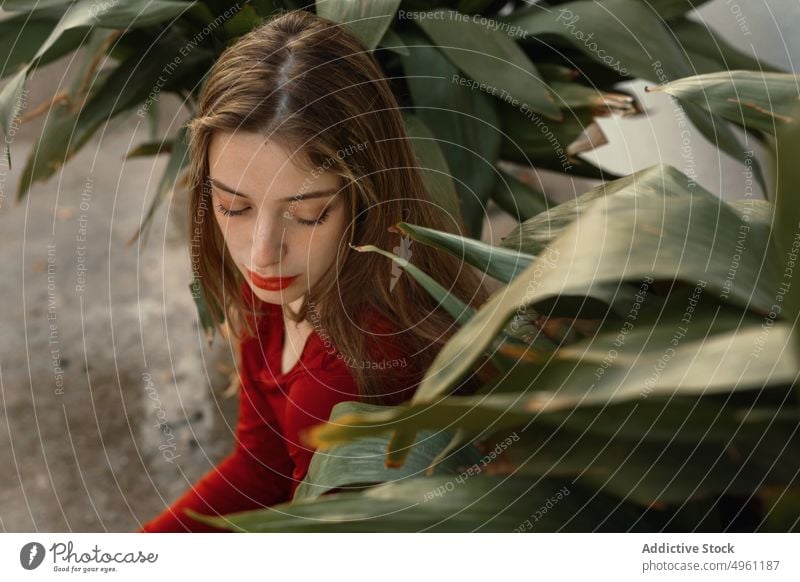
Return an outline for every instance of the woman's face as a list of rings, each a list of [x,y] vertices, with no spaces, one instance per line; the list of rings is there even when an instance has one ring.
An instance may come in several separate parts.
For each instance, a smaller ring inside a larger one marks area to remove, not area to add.
[[[282,305],[291,304],[307,293],[334,262],[348,223],[345,201],[339,192],[340,178],[320,168],[309,170],[297,165],[277,143],[267,142],[259,134],[248,132],[223,133],[216,131],[211,140],[208,154],[211,197],[215,215],[231,257],[250,285],[255,295],[265,302]]]

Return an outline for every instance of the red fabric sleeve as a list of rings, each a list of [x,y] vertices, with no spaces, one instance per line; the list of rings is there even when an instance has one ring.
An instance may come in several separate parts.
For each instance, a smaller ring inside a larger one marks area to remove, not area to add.
[[[206,525],[184,514],[183,509],[190,508],[202,514],[220,515],[262,508],[289,500],[293,466],[280,431],[276,416],[263,391],[254,386],[246,369],[242,368],[239,401],[239,414],[236,430],[236,443],[234,451],[204,476],[187,492],[159,515],[144,525],[138,532],[225,532],[230,531]],[[242,349],[246,349],[247,339],[242,341]]]
[[[294,466],[290,493],[292,497],[298,485],[306,476],[315,449],[305,441],[306,433],[311,426],[327,422],[333,407],[339,402],[358,400],[357,386],[352,374],[346,371],[338,372],[328,372],[317,370],[310,370],[308,374],[301,375],[291,383],[286,404],[285,421],[286,445]]]

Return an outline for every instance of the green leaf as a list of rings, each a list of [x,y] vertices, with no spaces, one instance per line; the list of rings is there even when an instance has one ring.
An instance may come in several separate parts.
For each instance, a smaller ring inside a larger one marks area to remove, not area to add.
[[[408,56],[411,54],[403,42],[402,38],[392,30],[388,29],[382,38],[378,46],[379,46],[403,56]]]
[[[800,100],[800,76],[786,73],[764,73],[753,71],[729,71],[695,76],[677,80],[666,84],[648,88],[652,92],[664,92],[673,96],[683,103],[690,103],[750,129],[762,130],[774,135],[778,127],[786,123],[798,123],[794,108]]]
[[[134,55],[116,68],[100,76],[95,88],[79,111],[73,111],[71,105],[60,104],[49,116],[21,176],[18,191],[18,199],[24,198],[34,182],[45,180],[51,176],[79,151],[98,129],[119,113],[131,109],[145,99],[162,71],[161,63],[153,59],[144,59],[139,55]]]
[[[453,170],[461,206],[461,214],[470,237],[480,238],[487,204],[494,186],[493,168],[498,157],[501,139],[495,107],[490,97],[483,93],[452,83],[452,77],[457,74],[457,69],[434,47],[417,34],[403,33],[403,40],[410,52],[409,56],[401,58],[414,106],[414,112],[430,130],[447,161],[449,168]]]
[[[228,39],[235,39],[243,35],[257,27],[263,23],[263,19],[253,6],[245,5],[230,18],[225,21],[222,28]]]
[[[666,20],[679,17],[687,13],[708,2],[708,0],[638,0],[649,8],[656,12],[658,16]],[[672,22],[669,26],[672,27]]]
[[[440,351],[418,389],[414,401],[429,400],[446,392],[470,367],[521,305],[535,306],[546,299],[572,295],[591,296],[596,286],[624,281],[640,281],[646,278],[684,281],[693,286],[705,280],[704,292],[724,297],[729,301],[767,314],[774,303],[773,272],[764,262],[768,241],[768,225],[750,222],[746,247],[741,250],[738,238],[743,221],[739,214],[716,197],[689,182],[686,176],[667,166],[656,166],[633,175],[614,196],[600,197],[547,247],[548,257],[541,256],[505,288],[497,291],[466,325],[460,329]],[[729,277],[731,262],[736,258],[739,267],[733,279]]]
[[[538,191],[501,168],[498,168],[499,176],[492,197],[499,207],[514,218],[521,222],[548,210],[553,205],[544,193]]]
[[[69,6],[43,43],[39,47],[26,67],[7,83],[0,94],[0,122],[7,137],[29,71],[38,66],[39,62],[56,44],[64,35],[75,29],[86,29],[94,26],[116,28],[140,27],[158,23],[181,14],[191,7],[192,3],[160,0],[138,0],[127,2],[98,2],[94,0],[81,0]],[[30,175],[22,180],[26,193]],[[40,13],[47,16],[50,10],[58,10],[54,8],[47,8]],[[6,150],[10,167],[10,149]],[[65,149],[62,144],[56,148]]]
[[[376,252],[391,259],[414,278],[438,303],[456,322],[462,325],[466,324],[475,312],[473,308],[463,302],[430,276],[414,265],[407,259],[388,252],[372,245],[352,246],[352,248],[360,252]],[[504,342],[508,341],[513,354],[512,340],[501,334],[499,338],[493,340],[489,355],[499,370],[507,370],[509,366],[495,351],[505,352],[509,349],[504,346]]]
[[[469,532],[552,531],[612,531],[619,529],[630,531],[647,531],[650,524],[642,518],[641,511],[630,506],[620,507],[608,497],[558,479],[543,479],[534,484],[526,479],[486,476],[468,476],[460,482],[451,477],[420,478],[384,484],[356,493],[351,492],[328,495],[318,499],[278,505],[266,510],[242,512],[220,517],[204,516],[192,510],[186,510],[187,514],[205,523],[240,532]]]
[[[355,250],[361,252],[375,252],[391,259],[412,276],[431,296],[435,298],[446,311],[458,322],[462,324],[466,323],[475,311],[464,303],[460,299],[451,293],[434,279],[414,265],[407,259],[385,251],[373,245],[362,245],[351,247]]]
[[[428,17],[418,19],[417,23],[453,63],[471,79],[450,77],[453,84],[473,80],[487,85],[489,91],[500,99],[516,100],[520,107],[525,105],[532,110],[553,120],[560,120],[562,116],[547,85],[533,63],[510,35],[490,25],[485,26],[458,12],[447,10],[440,10],[427,13]]]
[[[430,130],[418,116],[406,113],[404,117],[407,132],[412,142],[415,154],[420,165],[420,171],[434,202],[440,206],[450,216],[454,217],[456,222],[462,220],[458,196],[447,161],[439,146],[435,137]]]
[[[767,72],[779,72],[776,68],[736,49],[711,29],[703,24],[687,18],[681,18],[669,23],[670,30],[674,33],[683,49],[687,52],[689,60],[697,74],[715,73],[720,71],[740,69]]]
[[[173,140],[166,139],[157,141],[143,143],[131,150],[125,155],[125,159],[129,159],[139,157],[148,157],[171,152],[173,145]]]
[[[514,279],[517,275],[529,266],[535,257],[501,247],[496,247],[484,242],[407,223],[401,222],[395,225],[402,233],[409,236],[414,240],[445,251],[494,278],[507,283]]]
[[[529,111],[522,111],[502,103],[499,108],[500,123],[504,134],[500,154],[503,159],[519,163],[526,166],[535,166],[579,176],[606,180],[615,178],[615,175],[604,171],[577,157],[578,153],[589,151],[607,143],[605,136],[594,122],[594,114],[588,109],[572,109],[561,123],[552,123]]]
[[[795,323],[800,312],[800,289],[793,276],[797,262],[800,245],[800,201],[798,201],[797,189],[800,182],[800,125],[800,102],[796,102],[789,115],[795,121],[783,125],[778,129],[776,140],[777,183],[775,205],[775,262],[780,275],[777,282],[781,290],[786,292],[787,319]],[[800,355],[800,344],[793,348]]]
[[[361,40],[368,50],[372,50],[377,46],[390,26],[400,4],[400,0],[372,0],[366,2],[347,0],[324,0],[316,3],[317,15],[333,21],[345,24],[351,32]]]
[[[189,162],[188,144],[186,140],[188,126],[184,125],[179,130],[174,139],[170,140],[170,156],[167,166],[161,179],[158,188],[138,230],[130,240],[128,245],[143,235],[145,241],[152,221],[159,206],[178,189],[178,183],[182,170]]]
[[[312,458],[306,478],[298,486],[292,501],[316,498],[335,489],[347,490],[392,481],[400,481],[423,476],[436,456],[447,446],[453,435],[446,431],[422,431],[410,452],[406,463],[401,467],[386,467],[384,461],[388,437],[374,436],[316,451]],[[439,474],[458,474],[462,467],[478,463],[483,455],[474,446],[468,445],[461,448],[445,458],[437,467]],[[352,414],[370,413],[388,409],[388,407],[350,401],[337,404],[332,410],[329,422],[335,422]]]
[[[31,0],[6,0],[1,4],[4,11],[21,11],[28,12],[34,6],[37,10],[41,9],[59,6],[66,6],[66,5],[74,2],[76,0],[34,0],[33,6]]]
[[[45,17],[35,11],[32,15],[24,14],[16,15],[0,22],[0,61],[2,65],[1,78],[16,72],[32,60],[38,49],[49,36],[58,22],[57,18]],[[36,65],[43,65],[53,61],[78,48],[87,36],[86,29],[66,31],[42,56]]]

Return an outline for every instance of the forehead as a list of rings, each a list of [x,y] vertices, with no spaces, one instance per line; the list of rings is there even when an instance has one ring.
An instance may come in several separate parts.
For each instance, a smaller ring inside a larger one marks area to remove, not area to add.
[[[276,197],[290,196],[301,190],[317,190],[321,188],[335,187],[339,181],[337,176],[331,172],[309,168],[306,161],[300,152],[294,153],[287,150],[274,140],[265,140],[263,136],[256,132],[216,132],[212,135],[208,152],[209,174],[213,178],[248,195]]]

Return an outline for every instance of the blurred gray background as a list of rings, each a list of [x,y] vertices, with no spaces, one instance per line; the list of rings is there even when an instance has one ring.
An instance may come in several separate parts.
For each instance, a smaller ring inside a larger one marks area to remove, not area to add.
[[[0,391],[2,395],[0,433],[0,532],[133,531],[162,510],[232,449],[237,399],[222,396],[233,372],[232,347],[220,336],[209,349],[200,332],[188,287],[191,271],[182,223],[184,207],[180,199],[163,206],[145,243],[125,245],[137,228],[164,169],[165,157],[123,161],[124,153],[148,139],[146,124],[134,114],[113,122],[47,183],[35,185],[27,198],[15,205],[18,178],[43,122],[41,116],[22,126],[12,142],[13,171],[0,165],[0,244],[4,269],[0,284]],[[800,0],[714,0],[696,14],[741,50],[795,72],[800,55]],[[680,137],[670,100],[664,95],[643,93],[644,81],[629,84],[651,115],[645,118],[603,119],[600,124],[610,141],[588,157],[614,172],[627,173],[662,161],[684,170],[688,161],[679,153]],[[744,167],[693,138],[693,161],[699,184],[729,200],[744,197]],[[29,111],[71,82],[75,64],[66,59],[37,70],[29,80]],[[585,190],[591,183],[544,173],[536,177],[561,201]],[[161,100],[161,134],[173,134],[188,114],[178,101],[167,96]],[[498,243],[517,223],[491,206],[483,238]],[[85,275],[85,288],[75,288]]]

